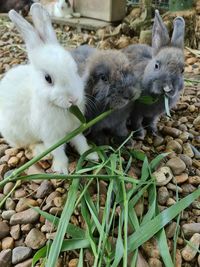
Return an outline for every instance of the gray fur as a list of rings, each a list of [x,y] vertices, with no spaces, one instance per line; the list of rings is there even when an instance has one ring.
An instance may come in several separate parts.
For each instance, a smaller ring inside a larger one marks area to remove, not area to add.
[[[152,40],[152,47],[144,45],[132,45],[125,49],[123,51],[129,59],[132,66],[133,73],[137,78],[142,95],[149,95],[159,100],[155,103],[150,105],[148,104],[143,104],[138,101],[135,101],[132,106],[131,116],[129,121],[131,130],[135,131],[141,129],[137,131],[138,137],[143,138],[144,136],[144,132],[143,128],[145,127],[155,134],[157,132],[156,123],[159,116],[165,112],[164,99],[164,94],[168,95],[170,108],[174,106],[179,98],[184,85],[183,79],[184,61],[184,54],[183,50],[185,21],[181,17],[177,17],[174,21],[174,29],[171,41],[170,40],[167,30],[157,10],[156,13],[153,27]],[[164,91],[165,87],[169,89],[169,93]]]
[[[128,134],[126,123],[132,106],[132,100],[139,97],[139,90],[135,87],[136,81],[127,57],[122,52],[113,50],[101,51],[93,49],[87,46],[76,48],[72,54],[78,64],[80,73],[85,76],[85,88],[87,100],[86,113],[86,119],[90,120],[100,114],[110,109],[116,110],[108,117],[95,125],[90,129],[89,138],[93,140],[97,144],[108,144],[111,136],[116,136],[116,140],[120,142],[126,138]]]

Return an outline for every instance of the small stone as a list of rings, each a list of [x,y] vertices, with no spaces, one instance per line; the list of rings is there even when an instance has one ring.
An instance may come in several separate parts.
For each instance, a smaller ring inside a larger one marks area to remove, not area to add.
[[[139,251],[137,259],[136,267],[149,267],[149,266],[142,254],[139,252],[141,251]],[[132,258],[132,256],[130,260],[129,262],[131,262]]]
[[[176,204],[176,202],[173,198],[169,198],[167,201],[166,205],[168,206],[172,206],[172,205]]]
[[[54,205],[57,207],[62,207],[63,206],[64,200],[62,197],[55,197],[54,200]]]
[[[182,227],[182,229],[183,233],[187,236],[191,236],[196,233],[199,233],[200,235],[200,223],[187,223],[189,224],[184,224]]]
[[[184,143],[183,146],[183,154],[187,155],[188,157],[193,158],[194,157],[194,153],[189,143]]]
[[[19,151],[19,149],[15,148],[8,148],[10,149],[6,149],[5,154],[8,155],[10,156],[8,157],[16,156]]]
[[[193,260],[196,255],[199,248],[200,242],[200,235],[199,233],[195,233],[191,238],[189,241],[189,242],[191,245],[191,246],[187,244],[183,249],[181,253],[183,258],[185,261],[189,261],[189,262]]]
[[[11,226],[10,234],[13,238],[14,240],[18,240],[20,237],[21,229],[20,231],[20,226],[18,223],[17,225]]]
[[[17,267],[31,267],[32,265],[32,259],[29,259],[16,265],[14,266]]]
[[[200,266],[200,254],[198,257],[198,266]]]
[[[169,167],[162,167],[160,168],[156,171],[153,173],[153,177],[154,175],[156,179],[156,184],[159,186],[163,186],[169,183],[170,181],[173,177],[173,175]]]
[[[163,134],[171,136],[175,138],[178,138],[181,133],[181,131],[177,129],[172,127],[164,126],[162,130]]]
[[[179,175],[183,173],[185,171],[186,167],[185,163],[179,158],[177,157],[173,157],[175,158],[171,158],[166,164],[172,171],[174,175]]]
[[[169,197],[169,193],[166,187],[163,186],[159,188],[158,191],[158,203],[161,205],[165,205]]]
[[[171,183],[168,183],[167,185],[167,189],[172,190],[174,192],[182,193],[183,191],[183,189],[181,187]]]
[[[45,245],[46,241],[46,237],[45,236],[42,232],[35,228],[33,228],[28,234],[26,237],[25,242],[25,244],[29,247],[33,249],[38,249]]]
[[[195,118],[193,122],[194,126],[199,126],[200,124],[200,116],[199,115],[196,119]]]
[[[200,176],[190,176],[188,180],[189,183],[193,185],[198,185],[196,186],[200,185]]]
[[[179,249],[177,249],[176,252],[175,265],[175,267],[181,267],[182,265],[182,260],[181,253]]]
[[[2,212],[2,218],[5,220],[10,220],[11,216],[16,213],[15,210],[6,210]]]
[[[4,155],[6,150],[8,147],[9,146],[5,144],[1,144],[0,147],[0,158]]]
[[[181,173],[183,174],[174,177],[173,179],[173,183],[176,184],[181,184],[187,181],[188,179],[188,174],[186,173]]]
[[[5,209],[8,210],[14,210],[16,206],[16,205],[15,201],[11,198],[7,198],[5,204]]]
[[[31,207],[29,206],[38,206],[38,202],[35,200],[28,198],[21,198],[17,204],[16,207],[16,212],[20,212],[25,210],[27,209]]]
[[[32,225],[30,224],[23,224],[25,225],[21,225],[21,231],[25,234],[29,233],[32,228]]]
[[[154,147],[157,147],[163,144],[164,140],[164,138],[160,136],[156,136],[153,141],[153,142]]]
[[[8,165],[10,168],[14,168],[18,165],[19,161],[19,158],[12,156],[14,157],[11,157],[8,161]]]
[[[188,112],[192,112],[191,113],[196,111],[196,109],[195,105],[189,105],[188,110],[190,111]]]
[[[182,191],[183,189],[182,193],[187,194],[194,192],[196,189],[192,184],[183,184],[182,186],[181,184]]]
[[[52,187],[52,183],[50,181],[46,180],[42,182],[42,183],[37,190],[36,197],[37,198],[43,198],[50,194],[51,193],[53,189]]]
[[[14,248],[14,239],[11,237],[6,237],[2,239],[2,248],[3,250],[12,249]]]
[[[168,142],[166,147],[166,151],[169,152],[173,151],[177,153],[178,154],[182,153],[182,146],[179,144],[180,143],[174,140],[172,140]]]
[[[3,189],[3,194],[6,195],[9,193],[10,193],[10,192],[13,188],[15,185],[14,183],[10,182],[6,184]],[[5,174],[4,177],[5,179]]]
[[[76,258],[71,260],[70,261],[68,265],[70,267],[77,267],[78,265],[79,259]]]
[[[26,192],[23,188],[18,188],[20,189],[15,190],[14,195],[14,197],[18,199],[26,197],[27,193]]]
[[[198,209],[200,209],[200,201],[195,201],[192,203],[192,207]]]
[[[148,260],[149,266],[150,267],[162,267],[163,266],[161,261],[159,259],[155,258],[151,258]]]
[[[27,169],[27,172],[26,170],[27,175],[40,174],[42,174],[46,172],[37,164],[35,164],[33,165]]]
[[[7,164],[1,164],[0,167],[0,179],[2,180],[4,176],[4,175],[8,170],[9,169]]]
[[[8,250],[2,250],[0,253],[0,266],[5,267],[3,266],[7,267],[11,267],[12,263],[12,250],[10,249],[6,249]]]
[[[32,253],[32,249],[28,247],[24,247],[20,246],[18,247],[17,247],[13,249],[12,260],[12,264],[16,264],[21,262],[25,260],[30,257]]]
[[[150,240],[146,242],[142,245],[143,250],[144,250],[148,257],[156,258],[159,259],[160,257],[159,249],[157,244],[156,240],[150,239],[152,240]]]
[[[48,203],[52,201],[57,197],[60,197],[61,195],[59,192],[55,191],[53,191],[46,199],[46,203]]]
[[[20,224],[25,224],[32,223],[36,222],[39,218],[39,216],[38,212],[37,212],[30,208],[26,210],[15,214],[11,217],[10,222],[11,225]]]
[[[179,155],[179,156],[182,161],[184,161],[184,162],[186,165],[186,167],[191,167],[192,165],[192,159],[188,156],[184,154],[183,154]]]
[[[63,209],[58,207],[52,207],[49,211],[50,214],[58,216],[61,215]]]
[[[173,222],[169,224],[166,229],[166,235],[168,239],[169,237],[169,239],[173,237],[174,237],[174,236],[176,229],[177,223],[175,222]]]
[[[190,134],[189,133],[185,131],[186,132],[181,133],[179,137],[183,142],[186,142],[189,138]]]
[[[141,217],[143,215],[144,209],[144,203],[142,199],[140,199],[136,204],[134,208],[135,210],[136,215],[139,217]]]
[[[9,232],[10,230],[8,224],[5,222],[0,222],[0,239],[1,239],[7,236],[8,234],[9,236]]]

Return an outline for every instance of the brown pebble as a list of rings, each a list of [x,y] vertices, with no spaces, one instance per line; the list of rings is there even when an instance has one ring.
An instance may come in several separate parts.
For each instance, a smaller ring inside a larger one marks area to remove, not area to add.
[[[196,186],[200,185],[200,176],[190,176],[188,180],[189,183],[193,185],[198,185]]]
[[[176,252],[176,256],[175,261],[176,259],[175,266],[176,267],[181,267],[182,265],[182,260],[181,253],[179,249],[177,249]]]
[[[200,240],[200,235],[199,233],[195,233],[191,238],[189,241],[192,246],[191,246],[188,244],[185,246],[181,253],[183,258],[185,261],[189,261],[189,262],[193,260],[197,253],[198,248],[199,250]]]
[[[167,161],[166,165],[170,168],[171,168],[172,171],[174,175],[179,175],[183,173],[185,171],[186,167],[185,163],[179,158],[177,157],[173,157],[175,158],[172,158],[168,161]]]
[[[181,184],[187,181],[188,179],[188,174],[186,173],[181,173],[183,174],[173,177],[173,180],[172,180],[174,184]]]
[[[4,175],[9,169],[7,164],[1,164],[0,167],[0,179],[3,179]]]
[[[70,267],[77,267],[78,265],[79,259],[76,258],[71,260],[70,261],[68,265]]]
[[[150,258],[148,261],[150,267],[162,267],[163,266],[161,261],[159,259],[155,258]]]
[[[181,133],[181,131],[177,129],[172,127],[164,126],[162,130],[163,134],[171,136],[175,138],[178,138]]]
[[[9,249],[13,249],[14,247],[14,239],[11,237],[6,237],[2,239],[2,249],[4,250]]]

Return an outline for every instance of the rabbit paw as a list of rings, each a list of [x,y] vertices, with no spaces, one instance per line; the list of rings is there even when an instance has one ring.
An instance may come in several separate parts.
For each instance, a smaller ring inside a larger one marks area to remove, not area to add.
[[[67,162],[64,162],[53,160],[53,163],[51,168],[53,172],[55,172],[65,174],[67,175],[68,173],[68,166]]]
[[[30,146],[30,148],[34,157],[39,155],[45,151],[46,150],[46,146],[45,148],[44,144],[40,143],[41,144],[35,144]],[[50,154],[48,154],[41,159],[43,160],[50,160],[52,159],[52,155]]]
[[[98,162],[99,158],[97,153],[96,152],[92,152],[94,153],[90,153],[89,156],[88,154],[86,158],[89,160],[92,160]]]

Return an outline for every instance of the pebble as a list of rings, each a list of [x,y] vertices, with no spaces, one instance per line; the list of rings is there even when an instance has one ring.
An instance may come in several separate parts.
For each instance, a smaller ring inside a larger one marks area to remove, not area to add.
[[[6,150],[8,147],[9,146],[5,144],[1,144],[0,147],[0,158],[4,155]]]
[[[200,235],[200,223],[187,223],[189,224],[184,224],[182,227],[182,229],[183,233],[187,236],[191,236],[196,233],[199,233]]]
[[[173,151],[177,153],[178,154],[182,153],[182,145],[181,147],[180,143],[175,140],[172,140],[168,142],[166,147],[166,151],[169,152]]]
[[[38,206],[38,202],[35,200],[28,198],[21,198],[18,202],[16,206],[16,212],[20,212],[25,210],[29,208],[31,207],[29,206]]]
[[[46,241],[46,237],[45,236],[42,232],[35,228],[33,228],[28,234],[26,237],[25,242],[25,244],[29,247],[33,249],[38,249],[45,245]]]
[[[158,170],[153,173],[153,177],[154,175],[156,179],[156,184],[159,186],[163,186],[169,183],[173,177],[173,175],[170,168],[166,166],[159,168]]]
[[[176,204],[176,202],[173,198],[169,198],[167,201],[166,205],[168,206],[172,206],[172,205]]]
[[[169,193],[167,188],[163,186],[159,188],[158,191],[158,203],[161,205],[165,205],[169,197]]]
[[[137,259],[136,267],[149,267],[149,266],[142,254],[139,252],[141,251],[139,251]],[[132,258],[131,256],[130,263]],[[130,266],[129,264],[128,266]]]
[[[15,210],[6,210],[2,212],[2,218],[6,220],[10,220],[11,216],[16,213]]]
[[[163,134],[171,136],[174,138],[178,138],[179,136],[182,132],[181,131],[177,129],[172,127],[164,126],[162,130]]]
[[[16,205],[15,201],[11,198],[7,198],[5,204],[5,209],[8,210],[15,210]]]
[[[183,146],[183,154],[184,154],[190,157],[191,158],[195,157],[194,156],[194,153],[192,149],[190,144],[188,143],[184,143]]]
[[[179,138],[184,142],[186,142],[189,138],[190,134],[188,132],[184,131],[184,132],[180,134]]]
[[[194,126],[199,126],[200,124],[200,115],[196,118],[195,118],[193,122]]]
[[[153,240],[152,238],[152,240],[145,242],[142,246],[143,249],[148,256],[149,257],[155,258],[159,259],[160,257],[159,249],[157,244],[156,241],[157,240]]]
[[[192,160],[189,156],[184,154],[180,154],[179,157],[186,165],[187,168],[192,166]]]
[[[13,249],[14,247],[14,239],[11,237],[6,237],[2,239],[2,249],[4,250],[9,249]]]
[[[173,180],[172,180],[174,184],[181,184],[187,181],[188,179],[188,174],[186,173],[181,173],[183,174],[173,177]]]
[[[20,226],[18,223],[17,225],[11,226],[10,233],[11,237],[12,236],[14,240],[18,240],[20,237],[21,229],[20,231]]]
[[[14,266],[17,267],[31,267],[32,265],[32,259],[29,259],[16,265]]]
[[[14,156],[16,156],[19,151],[19,149],[17,148],[8,148],[10,149],[6,149],[5,154],[11,157]]]
[[[4,267],[11,267],[12,263],[12,250],[10,249],[6,249],[8,250],[2,250],[0,253],[0,266],[2,267],[6,266]]]
[[[0,179],[3,179],[4,175],[8,170],[9,169],[7,164],[1,164],[0,167]]]
[[[11,168],[15,168],[18,164],[20,160],[20,159],[14,156],[12,157],[8,160],[8,166]]]
[[[8,234],[9,236],[9,232],[10,230],[8,224],[5,222],[0,222],[0,239],[1,239],[7,236]]]
[[[200,185],[200,176],[190,176],[188,180],[189,183],[193,185],[198,185],[196,186]]]
[[[169,224],[166,228],[166,235],[168,239],[169,237],[169,239],[173,237],[174,237],[174,236],[176,229],[177,223],[175,222],[173,222]]]
[[[78,265],[79,259],[75,258],[75,259],[70,260],[68,266],[69,267],[77,267]]]
[[[157,147],[163,144],[164,140],[164,138],[160,136],[156,136],[153,141],[153,142],[154,147]]]
[[[176,157],[172,158],[168,161],[167,161],[166,165],[171,169],[174,175],[179,175],[183,173],[185,171],[186,167],[185,163],[180,158]]]
[[[51,193],[53,189],[52,184],[50,181],[46,180],[42,182],[38,189],[37,188],[36,198],[43,198],[50,194]]]
[[[192,203],[192,207],[198,209],[200,209],[200,201],[195,201]]]
[[[20,247],[17,247],[13,249],[12,258],[12,264],[16,264],[21,262],[27,259],[31,256],[32,252],[32,249],[28,247],[18,246]]]
[[[196,186],[195,188],[192,184],[183,184],[181,187],[183,191],[182,192],[182,193],[187,194],[194,192],[196,190]]]
[[[20,224],[25,224],[32,223],[36,222],[39,218],[39,216],[38,212],[37,212],[30,208],[26,210],[15,214],[11,217],[10,222],[11,225]]]
[[[148,261],[150,267],[162,267],[163,266],[161,261],[159,259],[155,258],[150,258]]]
[[[183,258],[185,261],[189,261],[189,262],[193,260],[197,253],[198,248],[199,250],[200,240],[200,235],[199,233],[195,233],[191,238],[189,241],[192,246],[190,246],[187,244],[183,249],[181,253]]]
[[[10,192],[13,188],[15,185],[14,183],[10,182],[9,182],[4,186],[3,190],[3,194],[6,195],[9,193],[10,193]],[[5,174],[4,177],[5,179]]]
[[[176,267],[181,267],[182,265],[182,261],[181,252],[178,248],[176,251],[175,266]]]

